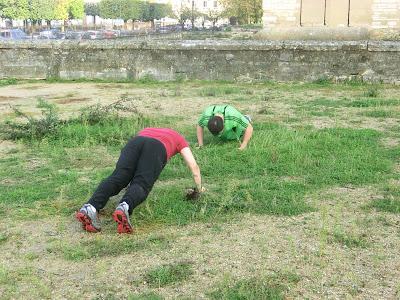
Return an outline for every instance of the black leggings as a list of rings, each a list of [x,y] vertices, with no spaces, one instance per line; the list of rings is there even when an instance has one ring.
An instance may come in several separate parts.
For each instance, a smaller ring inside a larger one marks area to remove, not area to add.
[[[126,202],[129,206],[129,214],[132,214],[133,209],[145,200],[159,176],[167,161],[167,156],[165,146],[159,141],[152,138],[140,136],[136,136],[130,140],[122,150],[115,169],[111,175],[100,184],[88,202],[95,207],[97,211],[104,208],[110,197],[116,195],[124,188],[130,184],[120,202]]]

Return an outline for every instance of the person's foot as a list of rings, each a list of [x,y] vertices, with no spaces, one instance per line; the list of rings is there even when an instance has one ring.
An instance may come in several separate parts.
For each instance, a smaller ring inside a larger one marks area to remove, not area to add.
[[[80,210],[76,213],[76,217],[78,221],[82,223],[82,228],[87,231],[90,232],[97,232],[101,231],[101,226],[96,209],[90,204],[84,204]]]
[[[117,230],[118,233],[131,233],[133,232],[133,228],[130,222],[129,215],[129,205],[125,202],[121,202],[117,207],[113,214],[113,219],[118,223]]]

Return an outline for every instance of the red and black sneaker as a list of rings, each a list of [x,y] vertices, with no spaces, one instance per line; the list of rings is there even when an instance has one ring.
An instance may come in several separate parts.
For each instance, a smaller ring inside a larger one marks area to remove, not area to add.
[[[82,228],[87,231],[90,232],[97,232],[101,231],[101,226],[100,221],[98,217],[96,209],[90,204],[84,204],[82,208],[75,215],[78,221],[82,223]]]
[[[117,232],[120,233],[127,233],[129,234],[133,232],[133,228],[130,222],[129,215],[129,207],[127,203],[123,202],[117,206],[117,207],[113,214],[113,218],[117,223],[118,224],[117,228]]]

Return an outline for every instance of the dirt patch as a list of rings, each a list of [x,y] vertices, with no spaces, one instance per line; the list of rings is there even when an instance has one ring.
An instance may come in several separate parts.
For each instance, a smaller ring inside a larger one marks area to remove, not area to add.
[[[243,215],[224,224],[218,223],[195,224],[184,226],[138,228],[138,237],[142,238],[155,233],[159,236],[174,237],[174,241],[166,247],[150,251],[143,250],[132,254],[122,254],[116,257],[96,257],[96,268],[91,260],[69,261],[64,259],[62,253],[52,253],[46,250],[52,245],[73,245],[80,241],[96,241],[115,237],[115,226],[108,215],[102,216],[104,231],[96,236],[84,233],[75,221],[58,217],[38,222],[25,222],[4,228],[6,223],[1,223],[0,228],[11,237],[2,247],[1,263],[9,269],[23,268],[27,261],[24,257],[35,257],[28,263],[45,286],[50,282],[58,282],[52,288],[52,296],[76,298],[83,294],[90,298],[109,294],[125,298],[129,295],[154,292],[170,299],[190,297],[198,299],[206,299],[206,293],[223,281],[227,274],[235,278],[244,279],[282,272],[291,272],[299,276],[300,281],[288,291],[287,296],[313,299],[328,298],[396,298],[400,268],[400,258],[393,249],[400,249],[400,237],[398,233],[400,222],[400,215],[367,212],[360,207],[379,196],[373,188],[360,188],[344,187],[330,189],[315,195],[312,201],[319,208],[315,212],[289,218],[285,217]],[[190,260],[194,273],[189,280],[161,288],[150,288],[142,279],[146,272],[161,265]],[[336,231],[365,239],[367,247],[348,247],[340,241],[331,240]],[[29,284],[22,281],[19,285]]]
[[[382,139],[381,138],[381,142],[384,147],[390,148],[394,148],[399,146],[400,144],[400,139],[396,138],[387,137]]]
[[[9,154],[11,153],[18,152],[22,147],[22,145],[12,142],[13,141],[0,140],[0,157],[5,157]]]
[[[91,99],[87,98],[67,98],[69,99],[64,99],[56,100],[55,103],[60,104],[68,104],[78,102],[87,102]]]
[[[0,96],[0,102],[6,102],[18,99],[18,97],[8,96]]]

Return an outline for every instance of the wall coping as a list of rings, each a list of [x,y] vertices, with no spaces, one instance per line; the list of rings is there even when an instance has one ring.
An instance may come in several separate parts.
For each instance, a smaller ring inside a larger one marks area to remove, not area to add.
[[[186,40],[180,41],[129,41],[125,40],[109,41],[63,41],[0,41],[0,50],[5,49],[50,49],[55,50],[86,49],[90,49],[149,50],[177,50],[184,51],[203,50],[226,51],[266,51],[283,50],[322,51],[354,51],[365,50],[375,52],[400,52],[400,41],[304,41],[300,40],[296,41],[291,40],[275,41],[260,41],[256,40],[246,41],[217,40],[201,41]]]

